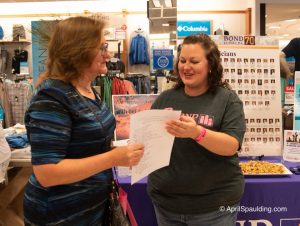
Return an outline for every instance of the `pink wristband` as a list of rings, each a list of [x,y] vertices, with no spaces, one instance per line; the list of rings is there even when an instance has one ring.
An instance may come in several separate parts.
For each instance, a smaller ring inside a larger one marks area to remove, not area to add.
[[[199,142],[205,137],[206,133],[206,130],[203,126],[199,134],[194,140],[198,142]]]

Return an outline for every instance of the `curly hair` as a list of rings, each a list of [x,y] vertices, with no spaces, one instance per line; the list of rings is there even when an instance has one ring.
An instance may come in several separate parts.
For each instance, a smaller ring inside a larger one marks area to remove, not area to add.
[[[217,87],[223,87],[229,89],[230,89],[230,87],[228,83],[224,81],[222,81],[223,75],[223,68],[221,63],[220,52],[216,44],[208,35],[204,34],[200,34],[187,36],[183,41],[182,46],[189,44],[200,44],[205,51],[206,55],[206,60],[207,58],[209,68],[208,81],[209,89],[207,90],[212,92],[215,91]],[[179,62],[180,52],[178,52],[178,56],[175,65],[175,70],[177,75],[177,80],[176,84],[174,88],[177,89],[181,87],[184,87],[184,84],[179,75],[178,66]]]
[[[60,79],[66,82],[71,82],[81,76],[83,69],[91,65],[92,61],[97,53],[97,47],[99,49],[104,26],[104,22],[96,18],[86,17],[78,16],[80,17],[73,17],[57,22],[55,28],[48,45],[48,55],[46,71],[39,78],[37,82],[36,87],[40,85],[42,81],[48,78],[53,78]]]

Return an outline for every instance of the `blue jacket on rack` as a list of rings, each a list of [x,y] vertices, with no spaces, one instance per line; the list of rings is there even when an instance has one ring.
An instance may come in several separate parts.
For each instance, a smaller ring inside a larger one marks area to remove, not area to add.
[[[133,37],[131,42],[129,56],[129,60],[131,65],[136,64],[145,64],[149,65],[148,46],[147,42],[145,37],[139,34],[134,37]]]

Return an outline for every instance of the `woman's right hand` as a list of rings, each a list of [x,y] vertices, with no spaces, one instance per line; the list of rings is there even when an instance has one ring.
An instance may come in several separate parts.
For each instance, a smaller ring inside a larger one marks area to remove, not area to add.
[[[142,144],[130,144],[126,146],[120,146],[113,149],[111,151],[112,156],[113,160],[115,166],[125,166],[129,167],[137,165],[142,157],[144,153],[144,145]]]

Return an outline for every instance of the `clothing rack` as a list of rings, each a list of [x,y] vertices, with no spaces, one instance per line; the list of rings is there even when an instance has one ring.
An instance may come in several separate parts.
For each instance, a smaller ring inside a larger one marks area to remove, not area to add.
[[[25,80],[32,79],[32,76],[31,75],[23,74],[13,74],[13,76],[12,80],[16,82]]]
[[[138,77],[138,78],[145,77],[149,77],[149,76],[139,73],[128,73],[125,78],[129,78]]]
[[[167,81],[171,81],[176,82],[178,80],[178,76],[177,75],[169,74],[170,75],[166,75],[166,77]]]
[[[32,79],[32,76],[31,75],[23,74],[12,74],[9,76],[8,74],[4,73],[0,73],[0,78],[2,82],[6,79],[8,79],[12,81],[18,82],[19,81],[27,80],[28,79]]]
[[[137,33],[143,33],[144,32],[141,27],[138,27],[137,30],[134,31]]]
[[[112,78],[110,79],[115,78],[124,79],[125,77],[124,73],[120,73],[120,71],[118,70],[111,70],[113,71],[108,71],[107,74],[102,74],[101,77],[103,77]]]

